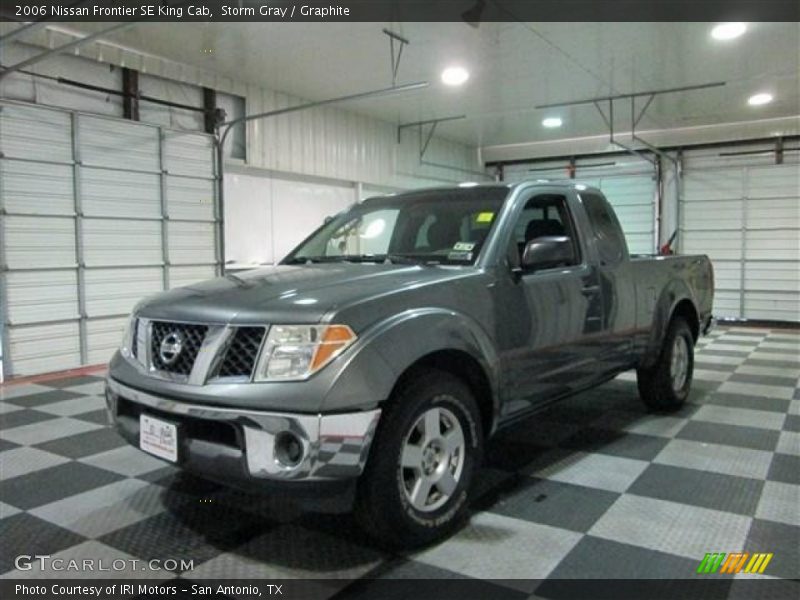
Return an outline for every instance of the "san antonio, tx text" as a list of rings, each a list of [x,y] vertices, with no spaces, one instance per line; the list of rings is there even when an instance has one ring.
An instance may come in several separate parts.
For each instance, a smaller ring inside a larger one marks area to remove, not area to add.
[[[55,596],[87,596],[102,597],[118,595],[137,594],[155,595],[159,597],[174,596],[181,594],[208,596],[222,595],[227,596],[247,596],[260,597],[264,595],[283,595],[282,585],[271,584],[251,585],[223,585],[213,586],[193,584],[190,586],[182,587],[177,584],[163,584],[159,585],[145,584],[124,584],[92,585],[68,584],[37,585],[15,584],[15,595],[44,595],[48,593]]]
[[[262,4],[258,7],[247,7],[224,5],[213,5],[214,10],[206,5],[167,6],[156,3],[136,6],[108,6],[16,5],[15,10],[16,16],[21,17],[164,17],[179,19],[185,16],[194,17],[214,18],[216,10],[222,11],[218,15],[224,17],[268,17],[286,19],[291,19],[296,16],[324,18],[329,17],[350,17],[350,8],[336,5],[322,6],[297,5],[285,6],[272,6],[268,4]]]

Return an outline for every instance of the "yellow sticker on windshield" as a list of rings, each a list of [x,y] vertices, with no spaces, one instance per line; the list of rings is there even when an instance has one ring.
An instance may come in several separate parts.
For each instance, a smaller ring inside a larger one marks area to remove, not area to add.
[[[476,223],[489,223],[493,220],[494,216],[494,212],[480,212],[476,217]]]

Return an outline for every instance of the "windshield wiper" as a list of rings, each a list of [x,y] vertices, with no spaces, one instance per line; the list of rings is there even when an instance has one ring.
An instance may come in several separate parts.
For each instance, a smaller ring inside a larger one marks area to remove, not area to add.
[[[431,261],[409,255],[397,254],[365,254],[357,255],[352,254],[348,255],[319,256],[301,257],[294,257],[287,261],[287,264],[324,263],[347,262],[357,263],[372,262],[376,263],[389,262],[395,264],[410,264],[419,265],[434,264],[438,261]]]
[[[413,255],[395,254],[386,254],[382,255],[383,259],[391,263],[396,264],[429,265],[438,263],[439,262],[414,256]]]
[[[294,257],[288,261],[288,264],[321,263],[352,262],[381,262],[385,259],[384,255],[378,255],[364,254],[362,255],[343,255],[321,256],[299,257]]]

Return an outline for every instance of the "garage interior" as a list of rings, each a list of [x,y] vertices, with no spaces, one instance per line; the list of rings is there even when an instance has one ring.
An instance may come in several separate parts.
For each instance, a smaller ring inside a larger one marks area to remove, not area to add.
[[[486,593],[527,599],[545,579],[692,579],[706,552],[762,552],[774,555],[761,578],[786,579],[785,597],[798,597],[800,528],[800,27],[787,23],[619,23],[268,23],[1,23],[0,28],[0,380],[0,536],[5,547],[65,558],[170,558],[194,560],[191,572],[117,573],[117,577],[324,579],[328,594],[364,594],[358,579],[407,578],[431,580],[431,593],[446,594],[434,581],[466,577],[486,580]],[[678,253],[707,254],[714,262],[716,329],[698,343],[692,395],[683,410],[667,416],[647,412],[638,397],[634,372],[552,407],[491,440],[469,523],[449,539],[421,551],[397,554],[373,546],[348,516],[306,513],[276,497],[237,492],[186,474],[129,446],[106,423],[103,375],[134,306],[144,296],[229,273],[275,264],[329,216],[365,198],[425,186],[568,179],[601,188],[617,212],[632,253],[653,254],[667,244]],[[0,568],[2,578],[63,577],[46,569],[19,570],[6,550]],[[726,578],[733,598],[744,576]]]

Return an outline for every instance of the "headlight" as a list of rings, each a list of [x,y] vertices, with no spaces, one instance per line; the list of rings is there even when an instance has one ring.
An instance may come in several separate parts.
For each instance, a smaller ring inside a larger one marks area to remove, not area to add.
[[[136,353],[133,348],[134,338],[133,334],[138,320],[132,316],[127,319],[123,334],[120,350],[120,353],[127,358],[132,356]]]
[[[274,325],[270,329],[260,358],[255,377],[256,381],[273,380],[302,379],[322,368],[342,352],[357,339],[354,333],[347,325]]]

